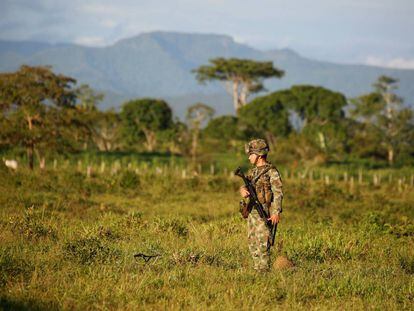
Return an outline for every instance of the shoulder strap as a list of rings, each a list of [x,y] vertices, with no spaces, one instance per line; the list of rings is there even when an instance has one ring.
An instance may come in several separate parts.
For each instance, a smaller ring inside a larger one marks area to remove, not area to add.
[[[270,166],[266,168],[262,171],[254,178],[253,177],[252,183],[254,184],[258,181],[260,177],[266,173],[271,169],[275,167],[272,165],[268,165]]]

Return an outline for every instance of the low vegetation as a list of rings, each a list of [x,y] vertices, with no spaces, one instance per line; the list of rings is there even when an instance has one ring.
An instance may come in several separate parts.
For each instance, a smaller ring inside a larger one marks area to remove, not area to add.
[[[278,229],[276,245],[271,257],[285,256],[295,265],[284,269],[273,268],[269,274],[259,275],[252,270],[247,246],[246,225],[237,210],[239,180],[226,174],[183,175],[181,171],[138,170],[122,168],[112,173],[93,173],[88,176],[85,170],[78,171],[76,164],[58,169],[31,170],[23,168],[14,171],[0,167],[0,240],[0,285],[1,309],[82,309],[122,310],[153,309],[253,309],[278,308],[291,310],[300,308],[321,309],[362,309],[411,310],[414,302],[414,209],[414,187],[406,180],[403,185],[386,180],[374,185],[370,177],[359,183],[356,175],[352,190],[348,181],[331,177],[329,183],[321,176],[329,171],[300,178],[295,175],[284,178],[285,192],[283,220]],[[394,176],[402,175],[407,172],[395,171]],[[134,254],[153,256],[145,258]]]

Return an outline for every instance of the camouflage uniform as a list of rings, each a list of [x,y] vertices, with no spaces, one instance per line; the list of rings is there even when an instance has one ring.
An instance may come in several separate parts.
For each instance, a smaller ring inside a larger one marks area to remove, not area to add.
[[[249,171],[247,178],[254,183],[256,191],[257,197],[264,207],[267,214],[271,216],[282,212],[282,202],[283,196],[281,175],[278,170],[271,163],[267,162],[264,166],[256,167]],[[268,245],[268,241],[270,232],[264,221],[259,215],[254,207],[248,217],[248,232],[249,250],[253,259],[254,265],[254,269],[260,271],[267,271],[270,267],[270,249]],[[268,150],[267,143],[262,140],[254,140],[248,144],[256,143],[260,146],[265,147],[258,151],[253,148],[246,148],[246,153],[256,153],[260,155],[267,154]]]

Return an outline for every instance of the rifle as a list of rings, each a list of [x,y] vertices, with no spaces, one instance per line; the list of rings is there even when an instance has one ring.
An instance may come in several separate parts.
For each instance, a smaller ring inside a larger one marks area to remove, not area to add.
[[[275,237],[277,229],[277,222],[273,226],[272,221],[268,220],[269,216],[258,199],[255,189],[254,185],[249,181],[242,171],[240,167],[235,170],[234,175],[242,178],[245,185],[249,193],[249,204],[253,206],[257,211],[259,215],[263,220],[268,228],[270,232],[268,243],[268,248],[274,245]]]

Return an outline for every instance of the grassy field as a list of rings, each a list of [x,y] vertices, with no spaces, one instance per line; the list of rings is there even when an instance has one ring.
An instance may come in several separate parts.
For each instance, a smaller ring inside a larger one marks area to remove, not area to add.
[[[0,308],[18,310],[34,309],[43,310],[116,310],[209,309],[214,310],[253,309],[331,309],[413,310],[414,302],[414,190],[405,171],[364,172],[368,175],[359,184],[356,170],[354,183],[346,182],[343,174],[330,169],[299,178],[293,173],[284,179],[285,195],[283,216],[272,257],[285,256],[294,263],[294,267],[282,270],[276,268],[266,275],[258,275],[252,270],[247,245],[246,223],[238,213],[238,188],[241,182],[228,174],[194,176],[178,171],[124,168],[100,173],[97,167],[88,177],[84,167],[72,164],[55,170],[51,167],[33,172],[21,168],[16,173],[0,167],[0,300]],[[141,258],[133,258],[136,253],[159,255],[146,262]],[[376,174],[384,176],[382,182],[373,185],[372,177]],[[399,185],[395,176],[406,176]],[[324,174],[332,174],[328,182]]]

